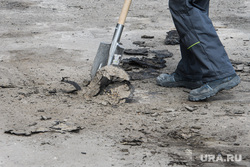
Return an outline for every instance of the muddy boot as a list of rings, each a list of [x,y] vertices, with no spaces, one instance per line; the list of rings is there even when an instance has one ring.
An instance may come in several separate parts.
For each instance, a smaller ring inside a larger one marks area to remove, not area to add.
[[[203,85],[203,82],[201,81],[193,81],[185,79],[176,73],[172,73],[171,75],[167,74],[162,74],[157,77],[156,81],[158,85],[165,87],[183,87],[191,89],[195,89],[198,88]]]
[[[227,90],[232,88],[236,86],[240,83],[240,78],[238,75],[234,74],[230,76],[219,80],[214,80],[216,81],[209,82],[203,85],[202,87],[192,90],[189,95],[189,100],[192,101],[199,101],[204,100],[215,95],[220,91],[223,90]]]

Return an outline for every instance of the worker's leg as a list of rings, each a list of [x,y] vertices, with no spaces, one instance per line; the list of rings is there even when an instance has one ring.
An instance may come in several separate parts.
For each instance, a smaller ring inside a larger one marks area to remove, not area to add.
[[[184,76],[192,80],[202,80],[203,82],[207,82],[227,77],[235,73],[235,72],[225,51],[224,47],[220,41],[211,21],[208,16],[209,0],[169,0],[169,4],[174,23],[179,34],[181,39],[181,48],[182,58],[178,65],[176,72],[180,75]]]
[[[169,4],[172,16],[177,30],[180,36],[181,43],[180,43],[182,58],[178,65],[176,72],[170,75],[166,74],[163,74],[157,77],[157,82],[159,85],[168,87],[173,86],[178,86],[186,82],[189,84],[197,83],[203,81],[202,86],[189,92],[189,101],[198,101],[206,99],[225,89],[231,89],[240,83],[240,78],[236,75],[234,70],[221,42],[220,41],[211,21],[208,16],[209,0],[169,0]]]

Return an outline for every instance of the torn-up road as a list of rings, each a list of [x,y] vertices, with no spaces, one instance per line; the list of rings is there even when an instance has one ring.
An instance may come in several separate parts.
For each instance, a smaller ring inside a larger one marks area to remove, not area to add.
[[[122,80],[115,80],[111,76],[111,80],[101,92],[96,86],[90,87],[90,69],[100,42],[110,43],[121,7],[124,3],[120,1],[97,0],[82,1],[50,0],[1,0],[0,5],[0,104],[0,167],[39,167],[43,166],[60,167],[74,166],[79,167],[164,167],[168,166],[217,167],[248,167],[250,163],[250,85],[250,57],[249,53],[250,41],[250,3],[246,0],[231,1],[225,0],[211,2],[210,16],[236,70],[242,81],[240,85],[230,91],[222,91],[216,96],[206,101],[191,103],[186,99],[190,90],[182,88],[164,88],[156,85],[155,77],[161,73],[173,73],[180,59],[180,53],[177,36],[168,7],[168,1],[159,1],[141,0],[133,1],[130,9],[121,41],[127,52],[124,56],[122,67],[128,75]],[[93,96],[85,96],[89,89],[98,93]]]

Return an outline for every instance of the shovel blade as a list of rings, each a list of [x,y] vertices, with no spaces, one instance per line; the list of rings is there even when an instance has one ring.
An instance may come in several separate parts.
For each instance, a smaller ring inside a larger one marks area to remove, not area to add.
[[[111,44],[103,43],[101,42],[98,49],[97,53],[92,66],[91,73],[91,75],[90,73],[92,79],[93,79],[97,71],[101,68],[107,65],[109,57],[110,50]],[[124,52],[124,48],[119,45],[118,45],[116,49],[115,54],[119,55],[119,57],[123,57],[122,56]]]

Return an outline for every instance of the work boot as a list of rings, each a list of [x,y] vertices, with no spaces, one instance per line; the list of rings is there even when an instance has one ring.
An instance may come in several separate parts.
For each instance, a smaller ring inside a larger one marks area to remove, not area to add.
[[[230,76],[222,79],[217,80],[210,82],[209,82],[205,84],[199,88],[192,90],[189,95],[189,100],[192,101],[199,101],[204,100],[217,94],[219,91],[224,90],[228,90],[236,86],[240,83],[240,78],[238,75],[234,74]]]
[[[164,87],[183,87],[191,89],[195,89],[198,88],[203,85],[203,82],[201,81],[193,81],[185,79],[181,76],[176,73],[171,73],[173,74],[168,75],[170,74],[163,74],[159,75],[156,79],[157,84]]]

